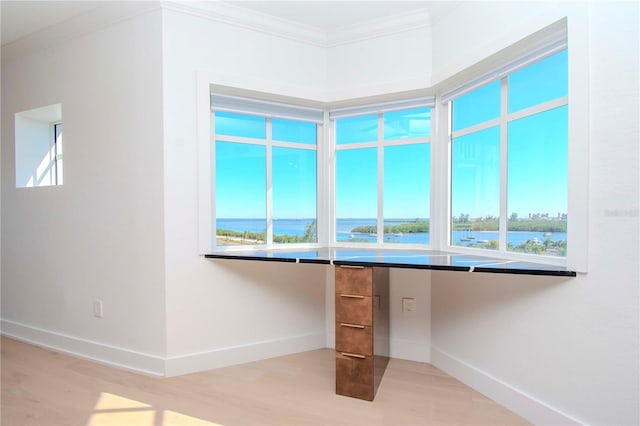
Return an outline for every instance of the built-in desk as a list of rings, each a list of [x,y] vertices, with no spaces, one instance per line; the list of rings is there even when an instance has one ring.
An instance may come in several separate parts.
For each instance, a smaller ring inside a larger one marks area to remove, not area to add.
[[[388,268],[403,268],[488,273],[540,275],[574,277],[577,273],[561,267],[489,257],[428,250],[395,250],[329,248],[294,250],[281,249],[249,251],[229,251],[207,254],[206,258],[299,263],[331,264],[336,266],[335,316],[336,332],[336,393],[361,399],[372,400],[385,369],[389,354],[389,277]]]

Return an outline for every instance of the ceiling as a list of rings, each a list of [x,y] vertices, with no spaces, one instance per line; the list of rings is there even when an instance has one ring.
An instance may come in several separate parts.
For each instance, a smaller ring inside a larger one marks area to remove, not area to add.
[[[230,1],[224,2],[237,7],[247,8],[257,12],[273,16],[325,31],[357,25],[395,15],[400,15],[426,9],[434,21],[454,7],[457,2],[451,1],[330,1],[289,1]],[[30,1],[2,0],[0,4],[1,8],[1,35],[2,45],[8,44],[28,35],[42,30],[88,12],[110,2],[106,1]]]

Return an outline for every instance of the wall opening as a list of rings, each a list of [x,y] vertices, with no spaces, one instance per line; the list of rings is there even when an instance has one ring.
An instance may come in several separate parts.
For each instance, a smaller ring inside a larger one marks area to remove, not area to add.
[[[16,188],[63,185],[62,131],[62,104],[56,104],[20,112],[15,114],[15,152]]]

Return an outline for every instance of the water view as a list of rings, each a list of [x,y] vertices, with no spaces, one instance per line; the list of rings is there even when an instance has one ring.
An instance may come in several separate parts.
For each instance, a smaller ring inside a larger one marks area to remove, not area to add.
[[[566,231],[562,232],[545,230],[538,226],[538,230],[524,231],[511,231],[507,233],[508,250],[560,256],[566,255]],[[217,245],[250,244],[265,243],[266,219],[217,219]],[[425,219],[395,219],[385,221],[384,242],[406,244],[430,244],[429,221]],[[274,219],[274,243],[316,242],[318,238],[315,219]],[[336,225],[336,242],[364,242],[373,243],[377,242],[375,219],[338,219]],[[474,230],[470,227],[462,230],[454,230],[451,235],[452,245],[465,247],[496,248],[500,233],[495,230]],[[547,229],[562,228],[554,221],[548,221]],[[521,223],[531,226],[533,222],[522,220]],[[510,228],[514,227],[510,221]]]

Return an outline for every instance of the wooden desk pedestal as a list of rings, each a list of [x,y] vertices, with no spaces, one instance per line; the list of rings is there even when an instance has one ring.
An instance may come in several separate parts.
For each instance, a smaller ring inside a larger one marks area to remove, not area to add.
[[[336,390],[336,394],[372,401],[389,359],[389,268],[369,267],[336,266],[335,277]]]

